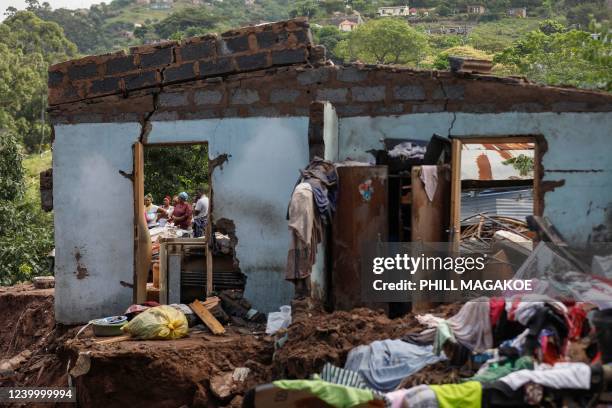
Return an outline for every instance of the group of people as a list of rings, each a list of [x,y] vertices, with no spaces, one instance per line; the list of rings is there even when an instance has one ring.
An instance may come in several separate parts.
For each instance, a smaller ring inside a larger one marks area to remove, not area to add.
[[[148,194],[144,197],[145,217],[149,229],[170,223],[179,228],[187,230],[193,228],[193,236],[197,238],[204,235],[208,220],[209,200],[205,193],[205,188],[200,188],[197,192],[193,205],[189,201],[189,196],[186,192],[182,192],[173,197],[167,196],[163,198],[163,204],[159,206],[154,204],[152,195]]]

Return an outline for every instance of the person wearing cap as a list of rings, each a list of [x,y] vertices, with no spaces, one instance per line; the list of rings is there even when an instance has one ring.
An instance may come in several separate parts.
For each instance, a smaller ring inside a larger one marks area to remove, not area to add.
[[[172,222],[177,226],[182,229],[189,229],[191,225],[192,221],[192,208],[188,201],[189,197],[186,192],[181,192],[178,196],[178,203],[174,207],[173,213],[169,220],[171,222]]]

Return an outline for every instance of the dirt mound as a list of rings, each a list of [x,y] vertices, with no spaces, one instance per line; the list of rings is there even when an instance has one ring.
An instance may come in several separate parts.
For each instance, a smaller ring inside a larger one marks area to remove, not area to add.
[[[303,304],[293,306],[293,322],[287,331],[288,338],[284,345],[274,354],[274,376],[280,378],[306,378],[315,373],[319,373],[326,362],[330,362],[338,366],[344,366],[348,352],[356,346],[365,345],[377,340],[392,339],[398,339],[410,333],[417,332],[423,329],[417,322],[414,314],[410,313],[401,318],[389,319],[383,312],[364,308],[355,309],[349,312],[339,311],[329,314]],[[434,312],[438,315],[447,316],[454,315],[461,306],[453,304],[440,306],[429,312]]]

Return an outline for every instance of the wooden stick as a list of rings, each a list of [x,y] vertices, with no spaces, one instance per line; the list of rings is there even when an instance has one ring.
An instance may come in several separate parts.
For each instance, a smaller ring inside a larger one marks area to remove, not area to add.
[[[200,301],[196,299],[194,302],[189,305],[194,312],[202,321],[212,332],[214,334],[221,334],[225,333],[225,329],[223,326]]]
[[[99,340],[97,340],[93,343],[98,344],[111,344],[121,342],[132,339],[132,336],[128,334],[128,335],[117,336],[105,339]]]

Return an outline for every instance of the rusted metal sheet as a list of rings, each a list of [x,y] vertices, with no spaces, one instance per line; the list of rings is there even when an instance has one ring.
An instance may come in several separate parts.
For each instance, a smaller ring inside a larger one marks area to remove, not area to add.
[[[366,304],[361,298],[362,251],[365,246],[387,241],[388,233],[388,211],[387,207],[388,193],[388,173],[387,166],[338,167],[339,183],[337,209],[333,224],[332,245],[333,266],[332,271],[332,301],[335,309],[348,310],[360,306],[373,306],[386,309],[386,305],[376,304]]]

